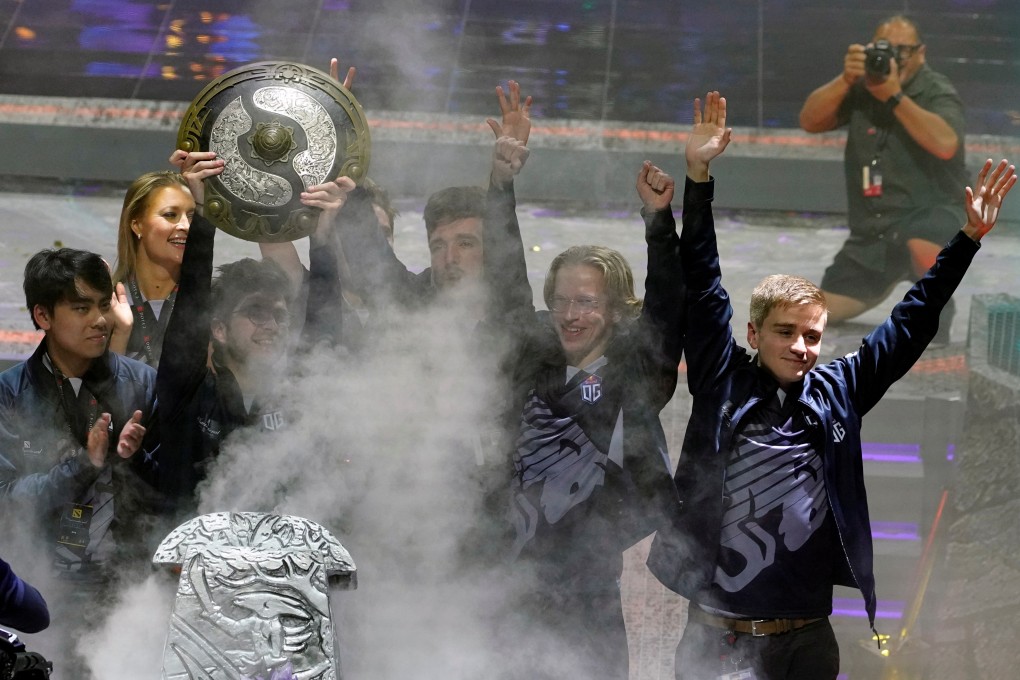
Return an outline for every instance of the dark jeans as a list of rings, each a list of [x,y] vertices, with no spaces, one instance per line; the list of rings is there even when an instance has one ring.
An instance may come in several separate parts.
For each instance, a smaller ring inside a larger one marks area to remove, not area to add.
[[[788,633],[756,637],[749,634],[736,633],[690,621],[677,648],[675,666],[676,680],[714,680],[725,674],[749,668],[753,670],[755,680],[835,680],[839,670],[839,649],[831,626],[827,618]]]

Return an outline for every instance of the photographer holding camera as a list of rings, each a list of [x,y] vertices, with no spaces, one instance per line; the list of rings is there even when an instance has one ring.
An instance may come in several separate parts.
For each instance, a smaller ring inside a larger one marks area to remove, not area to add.
[[[925,48],[915,23],[900,14],[880,23],[870,45],[852,44],[847,48],[842,74],[810,93],[800,113],[800,125],[806,132],[824,132],[848,125],[845,166],[850,236],[821,280],[829,310],[829,323],[851,318],[879,304],[901,280],[915,280],[931,267],[939,251],[966,220],[958,199],[967,182],[964,158],[964,119],[961,99],[948,79],[925,65]],[[935,343],[947,344],[954,307],[951,300],[943,312]]]

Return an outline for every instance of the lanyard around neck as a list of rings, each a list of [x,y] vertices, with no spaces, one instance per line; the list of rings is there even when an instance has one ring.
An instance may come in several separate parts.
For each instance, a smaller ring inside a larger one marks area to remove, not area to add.
[[[143,352],[147,363],[151,366],[157,365],[161,353],[163,336],[174,306],[178,289],[176,284],[170,295],[166,298],[162,312],[157,319],[148,301],[142,294],[138,285],[135,275],[131,274],[126,281],[140,325],[143,347]]]

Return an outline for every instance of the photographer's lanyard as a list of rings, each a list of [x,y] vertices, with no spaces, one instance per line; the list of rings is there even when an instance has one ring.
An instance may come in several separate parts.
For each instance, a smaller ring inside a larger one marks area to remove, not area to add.
[[[883,181],[881,161],[881,155],[887,142],[889,133],[889,128],[876,126],[876,148],[872,160],[862,167],[862,189],[864,197],[881,197]]]
[[[165,300],[158,319],[148,301],[142,296],[135,277],[133,273],[127,280],[127,284],[135,311],[139,320],[145,361],[149,366],[157,366],[162,348],[162,340],[174,306],[178,289],[176,285],[171,293]]]

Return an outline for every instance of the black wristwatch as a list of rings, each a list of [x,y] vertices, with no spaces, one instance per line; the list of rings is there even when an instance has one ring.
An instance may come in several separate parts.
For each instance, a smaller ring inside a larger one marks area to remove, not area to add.
[[[891,112],[899,105],[903,98],[903,92],[899,91],[887,99],[886,102],[887,109]]]

